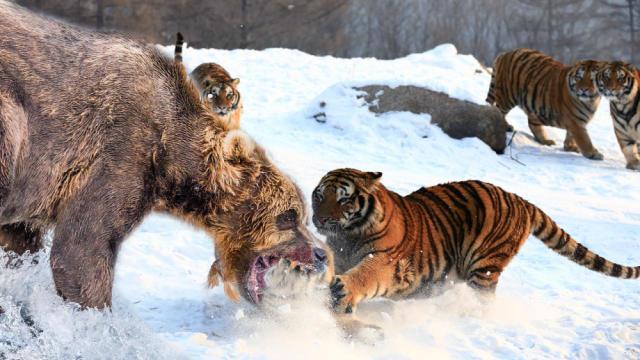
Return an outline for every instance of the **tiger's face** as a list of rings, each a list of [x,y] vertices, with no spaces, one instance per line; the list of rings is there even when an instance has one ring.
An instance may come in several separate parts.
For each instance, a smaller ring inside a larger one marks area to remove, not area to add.
[[[220,116],[225,116],[238,109],[240,98],[240,94],[237,89],[240,80],[237,78],[221,82],[214,79],[205,79],[202,85],[204,89],[203,94],[205,99],[213,111]]]
[[[575,64],[569,72],[567,79],[570,92],[583,101],[592,101],[600,96],[595,81],[596,75],[602,66],[601,62],[590,60],[586,61],[582,61]]]
[[[378,172],[364,172],[353,169],[339,169],[330,172],[323,177],[318,185],[314,190],[312,196],[312,204],[313,212],[312,221],[320,233],[327,235],[342,233],[358,233],[370,225],[378,205],[374,195],[380,185],[379,180],[382,174]]]
[[[621,102],[626,102],[633,98],[638,91],[638,87],[636,79],[636,73],[637,71],[632,65],[621,62],[611,62],[602,68],[596,75],[596,84],[601,94],[609,99],[609,100]]]

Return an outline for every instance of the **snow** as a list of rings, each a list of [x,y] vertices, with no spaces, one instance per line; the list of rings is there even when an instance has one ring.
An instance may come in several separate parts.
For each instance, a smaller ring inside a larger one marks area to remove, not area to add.
[[[276,359],[291,355],[305,359],[328,358],[351,359],[484,358],[640,358],[640,282],[608,278],[579,266],[555,254],[532,236],[501,277],[495,300],[479,298],[466,285],[456,285],[436,298],[392,301],[381,299],[363,303],[358,310],[358,319],[381,327],[384,338],[370,328],[355,337],[345,337],[324,304],[325,292],[263,313],[245,303],[235,304],[226,299],[221,288],[206,289],[206,276],[213,259],[212,242],[203,233],[164,215],[151,215],[124,244],[117,260],[113,311],[78,311],[74,305],[63,302],[55,293],[46,251],[39,254],[37,265],[27,256],[22,266],[5,268],[6,256],[0,262],[0,305],[6,312],[0,316],[0,357],[25,359],[236,358]],[[318,58],[295,50],[234,51],[185,49],[184,58],[190,71],[202,62],[213,61],[224,65],[233,76],[240,77],[245,109],[242,127],[267,149],[276,163],[300,184],[307,197],[323,174],[337,167],[351,167],[384,173],[382,180],[390,189],[405,194],[422,186],[457,180],[478,179],[494,183],[537,204],[580,242],[609,259],[628,265],[640,265],[640,173],[628,171],[615,139],[605,100],[588,129],[594,143],[606,158],[598,163],[561,150],[564,132],[555,128],[546,130],[559,145],[545,148],[532,141],[523,112],[514,109],[507,118],[517,131],[505,155],[498,156],[478,139],[453,140],[428,122],[429,116],[399,112],[376,116],[363,107],[351,85],[386,84],[394,86],[408,84],[426,86],[482,105],[490,79],[471,55],[459,55],[453,45],[442,45],[428,52],[394,60]],[[320,110],[320,102],[325,101],[326,124],[318,123],[311,117]]]

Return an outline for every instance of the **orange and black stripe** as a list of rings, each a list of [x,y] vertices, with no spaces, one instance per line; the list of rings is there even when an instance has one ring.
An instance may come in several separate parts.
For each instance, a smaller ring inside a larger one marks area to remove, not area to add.
[[[340,169],[331,172],[323,178],[316,192],[332,187],[354,190],[345,196],[354,199],[359,218],[347,228],[327,234],[329,245],[336,244],[333,239],[345,239],[334,252],[336,258],[347,256],[354,257],[346,262],[358,267],[372,257],[383,256],[387,259],[384,263],[393,263],[392,271],[395,284],[377,280],[362,297],[407,295],[420,288],[442,282],[448,276],[453,275],[475,288],[492,291],[496,287],[499,276],[529,236],[533,234],[552,250],[589,269],[613,277],[632,279],[640,277],[640,267],[631,267],[614,263],[591,251],[571,237],[540,209],[518,196],[493,185],[479,181],[454,182],[421,189],[403,197],[379,184],[371,189],[363,188],[358,177],[364,173],[351,169]],[[324,200],[314,195],[314,217],[319,202]],[[414,282],[410,287],[405,284],[409,279]],[[389,278],[380,275],[379,279]]]

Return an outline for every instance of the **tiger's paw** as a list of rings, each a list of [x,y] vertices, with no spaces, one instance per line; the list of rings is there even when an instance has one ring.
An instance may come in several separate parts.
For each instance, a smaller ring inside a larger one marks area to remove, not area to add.
[[[640,171],[640,161],[626,164],[626,168],[631,170]]]
[[[597,150],[593,150],[595,151],[590,154],[584,154],[585,157],[591,160],[603,160],[604,158],[604,156]]]
[[[569,152],[573,152],[578,153],[580,152],[578,146],[574,144],[565,144],[564,147],[564,151]]]
[[[554,140],[546,139],[541,139],[543,140],[537,139],[536,140],[541,144],[547,146],[552,146],[556,144]]]
[[[332,302],[332,306],[337,313],[354,313],[356,305],[355,299],[353,293],[351,289],[350,283],[346,277],[342,276],[336,276],[330,286],[331,296]]]

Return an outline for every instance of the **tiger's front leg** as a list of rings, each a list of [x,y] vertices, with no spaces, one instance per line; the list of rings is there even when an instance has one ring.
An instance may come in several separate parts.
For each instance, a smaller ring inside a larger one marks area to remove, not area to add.
[[[355,311],[357,306],[360,301],[392,292],[394,276],[397,262],[392,262],[387,255],[369,255],[366,259],[361,262],[355,267],[351,269],[344,274],[335,276],[330,286],[334,309],[339,313],[351,313]]]
[[[566,126],[567,132],[571,132],[571,136],[573,140],[574,140],[583,156],[589,159],[594,160],[603,160],[604,157],[593,145],[586,129],[586,124],[582,124],[577,121],[570,121],[566,121]]]
[[[627,163],[626,168],[633,170],[640,170],[640,158],[638,155],[637,141],[621,131],[615,129],[616,138]]]

